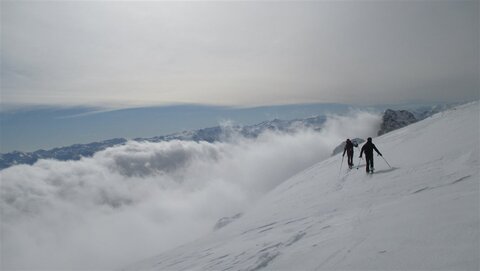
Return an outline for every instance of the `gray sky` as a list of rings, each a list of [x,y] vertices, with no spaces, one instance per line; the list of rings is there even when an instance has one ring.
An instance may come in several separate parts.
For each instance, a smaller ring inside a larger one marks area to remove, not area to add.
[[[90,105],[137,106],[172,103],[195,103],[245,106],[309,102],[374,103],[397,103],[413,101],[457,101],[479,99],[479,1],[417,1],[395,2],[382,1],[362,2],[335,1],[321,2],[191,2],[31,1],[1,1],[1,100],[3,104]]]

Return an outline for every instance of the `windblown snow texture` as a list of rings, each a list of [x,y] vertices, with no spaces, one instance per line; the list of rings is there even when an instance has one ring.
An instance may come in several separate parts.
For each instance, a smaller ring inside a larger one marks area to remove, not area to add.
[[[344,169],[339,178],[338,171],[342,155],[337,155],[303,171],[277,187],[235,221],[201,239],[131,266],[126,270],[257,270],[261,269],[278,270],[479,270],[479,149],[479,102],[470,104],[437,114],[425,120],[374,139],[375,144],[394,168],[389,168],[380,157],[375,157],[376,173],[368,176],[362,171]]]

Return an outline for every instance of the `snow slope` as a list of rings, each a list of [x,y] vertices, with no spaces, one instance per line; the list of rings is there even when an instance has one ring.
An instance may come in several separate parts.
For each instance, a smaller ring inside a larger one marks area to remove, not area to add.
[[[435,269],[452,270],[479,270],[479,102],[474,102],[436,115],[417,123],[374,139],[375,144],[394,168],[390,169],[381,157],[375,157],[376,174],[366,175],[363,168],[350,170],[343,169],[339,176],[341,155],[334,156],[300,173],[278,186],[241,217],[230,224],[194,242],[128,267],[127,270],[198,270],[257,270],[262,269],[281,270],[431,270]]]

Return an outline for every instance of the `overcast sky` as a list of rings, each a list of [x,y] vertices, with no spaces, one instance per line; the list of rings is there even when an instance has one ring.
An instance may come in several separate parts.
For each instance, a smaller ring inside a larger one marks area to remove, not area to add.
[[[413,101],[439,101],[454,102],[479,98],[479,1],[417,1],[395,2],[382,1],[360,2],[337,1],[319,2],[200,2],[24,1],[1,1],[1,100],[4,105],[13,104],[140,106],[174,103],[191,103],[246,106],[320,102],[334,102],[359,104],[398,103]]]

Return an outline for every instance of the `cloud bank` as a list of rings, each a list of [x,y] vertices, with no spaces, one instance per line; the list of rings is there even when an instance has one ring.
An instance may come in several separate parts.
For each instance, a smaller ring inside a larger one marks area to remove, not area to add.
[[[299,128],[295,133],[287,134],[267,132],[254,139],[237,137],[232,141],[220,143],[174,141],[157,143],[131,142],[123,146],[111,148],[79,161],[62,162],[50,160],[41,160],[32,166],[20,165],[0,171],[1,183],[1,247],[2,269],[108,269],[117,268],[143,258],[157,254],[208,233],[219,218],[247,211],[264,194],[298,172],[330,156],[332,149],[347,137],[365,137],[375,135],[380,125],[380,116],[366,112],[357,112],[344,116],[330,116],[321,132]]]

